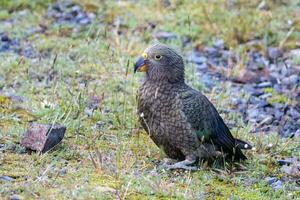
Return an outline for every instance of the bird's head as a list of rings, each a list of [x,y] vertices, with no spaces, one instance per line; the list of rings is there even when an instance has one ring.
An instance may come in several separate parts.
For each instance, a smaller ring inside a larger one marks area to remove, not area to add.
[[[141,57],[139,57],[134,66],[134,72],[146,72],[146,78],[150,79],[154,81],[166,81],[174,83],[184,81],[184,65],[182,57],[173,49],[163,44],[155,44],[155,45],[148,47],[144,52]]]

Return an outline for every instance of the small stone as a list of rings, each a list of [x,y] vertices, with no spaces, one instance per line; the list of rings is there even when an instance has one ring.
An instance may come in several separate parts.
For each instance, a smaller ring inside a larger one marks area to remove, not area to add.
[[[263,120],[259,123],[258,127],[259,125],[259,127],[265,125],[270,125],[273,121],[273,116],[272,115],[269,115],[265,116]]]
[[[272,104],[274,108],[278,109],[282,109],[284,106],[284,104],[275,102],[275,103]]]
[[[79,24],[84,25],[86,25],[92,22],[90,20],[89,18],[84,18],[80,20],[79,23]]]
[[[266,176],[265,181],[270,185],[276,182],[277,180],[277,178],[273,177],[267,177]]]
[[[81,13],[78,13],[78,16],[77,14],[75,18],[79,23],[79,21],[84,19],[87,18],[85,14]]]
[[[261,99],[266,99],[272,96],[272,94],[271,93],[267,93],[260,96]]]
[[[205,53],[208,57],[213,58],[218,58],[222,56],[221,52],[216,48],[212,47],[205,47],[204,50]]]
[[[243,103],[241,99],[239,98],[232,97],[231,100],[233,105],[238,106],[238,105]]]
[[[67,169],[65,168],[63,168],[59,170],[59,175],[61,176],[65,176],[67,172]]]
[[[282,84],[287,85],[291,84],[290,83],[290,81],[289,77],[285,77],[281,80]]]
[[[282,181],[279,180],[271,184],[272,188],[275,190],[283,189],[283,185]]]
[[[96,14],[92,13],[88,13],[87,15],[89,19],[93,19],[96,18]]]
[[[288,166],[287,165],[283,165],[280,170],[282,172],[288,175],[293,175],[297,176],[295,175],[300,175],[299,172],[300,172],[297,166],[296,165],[292,165]]]
[[[205,63],[201,63],[203,64],[199,64],[195,67],[199,70],[204,70],[208,68],[208,65]]]
[[[294,133],[295,137],[300,137],[300,129],[299,129]]]
[[[197,64],[201,64],[206,63],[207,59],[207,58],[202,56],[198,53],[196,52],[192,52],[188,57],[187,61],[188,60],[190,62]]]
[[[258,88],[262,88],[271,87],[272,86],[271,82],[267,81],[269,82],[263,82],[258,84],[257,86]]]
[[[257,74],[249,70],[243,69],[239,72],[238,76],[233,79],[233,81],[240,83],[254,83],[258,82],[260,78],[259,77]]]
[[[8,176],[2,175],[4,176],[0,176],[0,182],[1,180],[4,181],[11,182],[15,180],[14,178]]]
[[[250,109],[247,111],[248,117],[249,118],[257,119],[255,118],[258,116],[259,112],[259,110],[255,108],[256,109]]]
[[[182,36],[181,39],[182,45],[185,46],[191,42],[191,41],[190,37],[186,36]]]
[[[282,91],[282,86],[279,84],[275,84],[273,88],[274,91],[278,93],[281,93]]]
[[[277,161],[279,165],[289,165],[293,163],[297,162],[297,158],[295,157],[291,157],[293,158],[283,159]]]
[[[8,43],[12,40],[7,36],[9,35],[5,34],[1,36],[1,41],[4,42],[8,42]]]
[[[159,31],[161,32],[157,32],[152,36],[155,38],[161,40],[167,40],[176,39],[176,34],[169,32]]]
[[[277,109],[275,109],[274,117],[280,121],[282,117],[282,116],[285,114]]]
[[[246,93],[248,93],[253,96],[257,96],[256,97],[261,95],[265,93],[260,89],[257,89],[252,86],[248,84],[244,86],[244,89]]]
[[[21,145],[26,148],[44,153],[48,151],[58,144],[63,138],[67,127],[59,125],[53,126],[46,124],[31,123],[28,129],[25,133],[21,141]]]
[[[224,40],[220,39],[221,40],[217,40],[217,41],[213,43],[213,46],[218,49],[223,50],[225,46],[224,47],[224,43],[225,45]]]
[[[81,12],[81,8],[77,5],[76,5],[71,8],[72,14],[72,15],[77,16],[79,12],[80,13]]]
[[[272,47],[268,47],[267,50],[267,55],[270,60],[276,60],[281,57],[283,56],[283,52],[280,48]]]
[[[257,9],[262,10],[268,10],[269,8],[265,1],[264,0],[262,1],[261,2],[257,7]]]
[[[300,112],[295,109],[296,108],[291,108],[288,112],[290,116],[294,119],[299,119],[300,117]]]
[[[289,77],[291,85],[292,84],[297,84],[297,83],[299,79],[298,75],[296,74],[294,74]]]
[[[21,200],[22,199],[19,195],[13,194],[15,195],[10,196],[9,199],[12,200]]]

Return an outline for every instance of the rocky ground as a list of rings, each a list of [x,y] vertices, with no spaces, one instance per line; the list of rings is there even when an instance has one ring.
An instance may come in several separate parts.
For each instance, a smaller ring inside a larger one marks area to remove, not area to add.
[[[211,46],[200,46],[195,48],[187,57],[188,61],[195,64],[197,69],[197,73],[200,82],[204,84],[209,91],[219,83],[230,82],[229,92],[232,105],[232,111],[236,111],[240,113],[246,123],[251,123],[253,132],[264,132],[275,131],[284,137],[300,137],[300,66],[292,63],[293,54],[300,54],[300,50],[296,49],[290,52],[284,53],[281,49],[274,47],[268,47],[265,55],[257,51],[250,50],[246,52],[245,62],[241,63],[241,58],[233,51],[228,50],[224,45],[224,41],[220,40]],[[233,68],[238,65],[242,65],[238,71],[234,71]]]

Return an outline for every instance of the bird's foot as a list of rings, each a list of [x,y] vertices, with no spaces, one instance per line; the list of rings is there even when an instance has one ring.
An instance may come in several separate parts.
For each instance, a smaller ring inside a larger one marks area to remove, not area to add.
[[[196,166],[189,166],[195,163],[197,161],[193,160],[192,161],[190,160],[184,160],[173,164],[168,164],[164,163],[161,167],[162,168],[170,170],[177,169],[182,169],[192,171],[198,170],[198,167]]]

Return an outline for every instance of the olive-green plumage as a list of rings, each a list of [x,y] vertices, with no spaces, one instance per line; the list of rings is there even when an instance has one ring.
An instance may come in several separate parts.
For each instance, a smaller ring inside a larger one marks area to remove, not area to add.
[[[246,159],[240,148],[251,148],[250,145],[240,140],[235,139],[213,105],[203,94],[187,85],[184,80],[184,65],[182,57],[176,51],[165,45],[161,44],[157,44],[147,48],[144,52],[144,57],[139,59],[135,65],[135,71],[145,71],[145,76],[140,85],[138,92],[138,111],[141,123],[156,145],[162,148],[169,157],[175,159],[182,161],[169,168],[183,168],[195,162],[199,158],[209,158],[218,155],[222,152],[227,156],[235,160]]]

